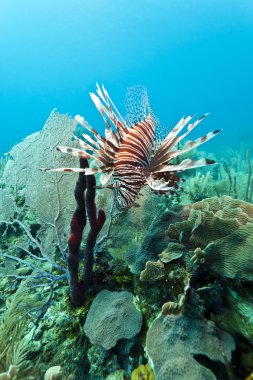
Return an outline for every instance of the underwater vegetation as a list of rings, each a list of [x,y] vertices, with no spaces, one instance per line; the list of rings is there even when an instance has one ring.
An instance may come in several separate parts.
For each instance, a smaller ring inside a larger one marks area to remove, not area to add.
[[[131,177],[128,171],[126,177],[113,178],[114,155],[109,171],[116,189],[102,188],[96,184],[106,173],[97,173],[98,160],[86,156],[91,151],[87,148],[76,156],[62,154],[56,150],[56,146],[70,146],[73,153],[77,149],[72,135],[78,131],[77,121],[54,110],[41,131],[29,136],[14,147],[6,158],[1,160],[0,207],[0,379],[125,380],[189,380],[193,379],[246,380],[253,372],[253,245],[252,162],[249,149],[241,148],[236,152],[228,150],[221,158],[210,156],[190,148],[201,144],[181,143],[176,129],[173,133],[175,159],[169,165],[177,167],[158,180],[161,191],[152,191],[152,186],[141,186],[133,197],[128,198]],[[215,162],[220,164],[184,172],[184,162]],[[110,101],[107,97],[104,105],[94,98],[102,114],[121,122],[108,107]],[[108,127],[110,139],[96,138],[96,156],[106,154],[101,145],[113,140],[113,131]],[[76,173],[57,172],[45,173],[41,168],[64,168],[68,167],[79,168]],[[172,130],[161,137],[154,134],[154,143],[150,157],[159,151],[159,144]],[[138,116],[149,110],[145,96],[138,108]],[[141,123],[130,109],[128,116],[130,124]],[[117,187],[117,180],[126,182],[126,192],[121,193]],[[94,131],[86,135],[86,142],[94,137]],[[166,143],[170,154],[171,134]],[[155,126],[158,122],[151,111],[148,117],[153,117]],[[177,177],[181,182],[181,189],[176,188]],[[187,127],[185,120],[181,120],[180,128]],[[165,195],[166,180],[171,181]],[[137,202],[139,207],[130,207]]]

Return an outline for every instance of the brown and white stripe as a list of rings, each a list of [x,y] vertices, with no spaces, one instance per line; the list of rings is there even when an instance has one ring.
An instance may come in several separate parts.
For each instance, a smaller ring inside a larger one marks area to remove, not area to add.
[[[185,159],[177,165],[172,162],[175,158],[209,140],[221,131],[219,129],[193,141],[189,141],[182,150],[175,150],[175,146],[195,128],[208,114],[205,114],[193,123],[189,123],[193,117],[191,116],[181,118],[175,127],[169,132],[152,157],[153,150],[155,143],[155,119],[151,110],[148,106],[147,114],[142,120],[131,126],[125,121],[112,101],[104,87],[100,88],[97,84],[97,94],[91,93],[91,98],[106,124],[105,137],[101,135],[85,121],[83,117],[78,115],[74,118],[91,134],[83,134],[84,141],[75,136],[76,141],[82,149],[58,146],[57,149],[64,153],[79,157],[96,159],[99,164],[93,168],[62,168],[46,170],[47,171],[83,172],[87,175],[101,173],[100,181],[103,186],[113,189],[118,209],[124,210],[136,205],[136,201],[143,186],[148,185],[153,191],[161,193],[173,193],[178,187],[177,183],[182,181],[176,173],[189,169],[214,164],[213,160],[202,159],[198,160]],[[186,132],[179,134],[186,127]]]

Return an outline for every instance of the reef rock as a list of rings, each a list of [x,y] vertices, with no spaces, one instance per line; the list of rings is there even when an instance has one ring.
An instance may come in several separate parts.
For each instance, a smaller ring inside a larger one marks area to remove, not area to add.
[[[201,365],[194,359],[194,355],[204,355],[212,361],[223,363],[230,362],[231,358],[231,353],[235,347],[234,339],[227,333],[221,330],[211,321],[204,319],[196,319],[180,315],[161,315],[155,319],[149,330],[147,335],[146,350],[151,364],[154,370],[157,380],[196,380],[213,380],[216,378],[210,369],[206,368]]]
[[[147,261],[157,261],[158,255],[162,253],[167,247],[170,240],[169,236],[165,232],[169,224],[177,222],[186,218],[189,214],[189,210],[188,206],[178,206],[178,205],[172,208],[174,209],[164,211],[162,214],[158,216],[150,226],[148,230],[147,234],[143,241],[143,242],[137,251],[135,257],[135,262],[132,268],[132,272],[136,274],[140,274],[145,268]]]
[[[215,380],[216,378],[212,372],[208,369],[200,365],[197,361],[190,357],[185,357],[182,355],[177,357],[176,357],[171,360],[167,360],[159,372],[159,375],[157,376],[157,380],[197,380],[195,379],[202,380]]]
[[[92,303],[88,313],[84,328],[85,333],[89,338],[92,344],[101,346],[105,349],[108,350],[115,346],[120,339],[130,339],[135,337],[140,331],[142,323],[142,314],[135,304],[133,295],[129,291],[113,292],[106,290],[102,290],[96,297]]]
[[[233,290],[227,289],[225,301],[226,303],[226,308],[224,312],[213,316],[214,321],[219,324],[219,326],[234,335],[240,335],[247,339],[253,345],[253,294],[252,289],[250,292],[245,289],[241,290],[243,297],[239,294]]]

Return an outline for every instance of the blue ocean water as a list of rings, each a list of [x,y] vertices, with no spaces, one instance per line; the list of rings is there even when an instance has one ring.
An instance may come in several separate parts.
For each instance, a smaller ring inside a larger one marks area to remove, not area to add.
[[[94,90],[96,82],[103,83],[120,109],[124,114],[124,99],[127,87],[140,83],[147,87],[151,104],[156,114],[164,124],[173,126],[183,114],[211,112],[210,117],[196,130],[198,135],[223,127],[223,133],[205,148],[210,151],[222,150],[228,147],[237,148],[242,141],[249,146],[253,136],[251,121],[253,77],[253,0],[137,0],[37,0],[0,0],[0,45],[1,49],[0,72],[0,117],[1,139],[0,154],[8,152],[14,144],[29,134],[41,129],[51,110],[56,107],[61,113],[82,114],[97,130],[104,128],[99,116],[89,97],[88,92]]]

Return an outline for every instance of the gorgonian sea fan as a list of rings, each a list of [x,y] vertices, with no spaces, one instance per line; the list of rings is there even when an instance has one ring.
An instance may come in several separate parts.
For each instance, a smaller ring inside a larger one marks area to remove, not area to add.
[[[198,160],[185,159],[177,165],[173,160],[182,154],[200,145],[214,137],[220,130],[213,131],[193,141],[188,141],[183,149],[177,149],[179,142],[191,132],[208,114],[205,114],[197,120],[191,123],[193,116],[182,117],[177,124],[167,135],[157,148],[156,139],[156,119],[146,99],[145,114],[142,119],[134,123],[130,118],[123,118],[109,96],[103,85],[101,89],[97,84],[97,94],[89,93],[92,99],[107,126],[105,130],[105,138],[101,135],[85,121],[83,117],[78,115],[74,118],[91,134],[83,134],[84,141],[74,135],[74,137],[82,149],[58,146],[59,151],[87,159],[96,159],[97,166],[92,168],[68,168],[46,169],[48,171],[71,172],[83,172],[86,176],[101,172],[100,181],[103,187],[111,188],[114,192],[117,208],[123,210],[136,205],[136,201],[143,186],[147,185],[154,191],[162,193],[173,193],[178,187],[178,182],[183,181],[177,174],[185,170],[215,164],[213,160],[203,158]],[[179,135],[184,128],[184,134]]]

